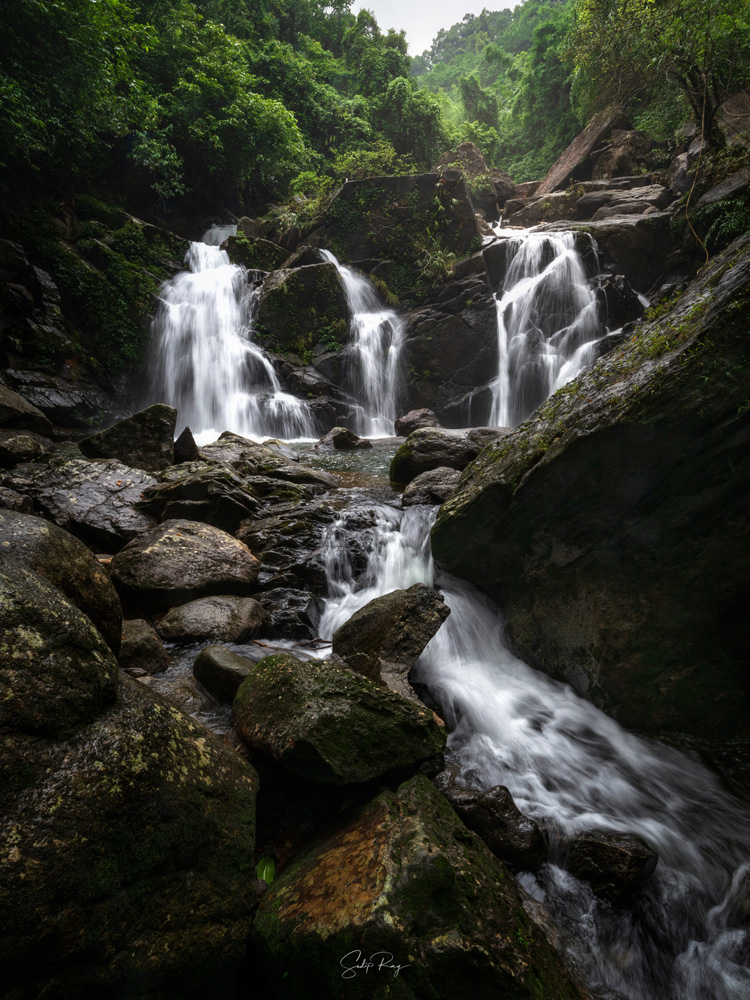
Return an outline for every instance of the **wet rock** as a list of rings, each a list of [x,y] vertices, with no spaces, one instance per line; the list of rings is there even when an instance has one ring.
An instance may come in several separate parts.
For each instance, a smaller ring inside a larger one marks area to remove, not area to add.
[[[246,485],[242,478],[230,468],[201,463],[195,472],[183,465],[184,474],[167,482],[154,485],[145,490],[138,508],[161,522],[170,519],[182,519],[202,522],[231,533],[235,532],[243,520],[257,516],[262,506],[260,500]]]
[[[404,507],[420,505],[439,505],[446,501],[457,487],[461,476],[461,471],[445,467],[438,467],[415,477],[406,487],[402,496],[402,503]]]
[[[31,461],[53,451],[54,447],[51,442],[38,435],[30,433],[0,432],[0,466],[9,468],[21,463]]]
[[[576,986],[543,936],[523,910],[521,894],[508,871],[461,822],[445,800],[426,779],[417,776],[394,792],[388,790],[343,820],[337,831],[309,846],[279,874],[261,900],[251,936],[252,971],[263,973],[278,1000],[312,1000],[342,992],[342,975],[357,995],[397,995],[405,1000],[440,1000],[455,996],[501,997],[505,1000],[531,1000],[538,997],[582,1000],[587,995]]]
[[[216,699],[225,704],[231,704],[234,700],[241,684],[255,668],[255,664],[266,656],[268,652],[259,647],[255,661],[246,655],[240,655],[220,645],[209,645],[200,652],[193,665],[193,675]]]
[[[368,440],[359,437],[350,430],[343,427],[335,427],[317,442],[315,448],[321,448],[332,447],[337,450],[351,450],[372,448],[372,443]]]
[[[441,426],[440,422],[436,414],[428,408],[422,408],[410,411],[395,421],[395,431],[396,435],[405,437],[416,430],[425,427],[437,427]]]
[[[252,271],[273,271],[281,267],[288,256],[288,251],[267,239],[245,235],[239,232],[234,236],[229,236],[221,247],[228,253],[231,264],[240,265]]]
[[[631,285],[623,275],[600,275],[597,279],[597,296],[603,307],[602,314],[605,318],[606,325],[612,330],[618,328],[642,315],[644,307]]]
[[[45,579],[12,559],[6,559],[0,572],[0,731],[55,736],[67,734],[89,721],[116,699],[118,680],[117,660],[97,629],[86,615],[65,598],[60,590]]]
[[[298,355],[316,346],[324,336],[333,340],[341,347],[345,346],[348,336],[350,316],[346,295],[337,270],[332,263],[327,262],[272,272],[264,282],[256,323],[256,337],[265,345],[274,350],[290,351]]]
[[[43,435],[48,435],[52,429],[52,424],[42,411],[30,403],[20,394],[0,383],[0,427],[31,430]]]
[[[177,464],[196,461],[200,459],[200,452],[189,427],[187,425],[174,442],[174,463]]]
[[[153,626],[145,620],[139,619],[123,621],[122,630],[122,640],[118,660],[121,668],[130,671],[142,671],[148,674],[159,673],[167,669],[170,663],[170,658]]]
[[[545,195],[566,186],[571,179],[582,180],[591,176],[593,165],[589,155],[604,145],[613,128],[617,128],[623,121],[623,115],[619,108],[613,106],[605,109],[594,116],[583,131],[576,137],[553,165],[536,190],[536,195]]]
[[[161,609],[213,594],[246,594],[251,590],[259,569],[259,563],[244,543],[217,528],[185,520],[169,520],[144,533],[130,543],[112,559],[111,568],[112,579],[121,594],[131,602]]]
[[[260,596],[263,608],[271,618],[264,628],[265,635],[270,638],[297,640],[314,639],[317,635],[317,626],[321,615],[323,602],[306,591],[289,587],[278,586],[262,592]],[[280,582],[277,576],[273,582]]]
[[[0,510],[7,510],[27,514],[33,514],[34,510],[31,498],[8,488],[0,486]]]
[[[590,883],[595,895],[615,905],[621,905],[629,900],[656,868],[659,855],[641,838],[633,835],[623,836],[607,832],[592,832],[579,835],[571,842],[565,867],[575,876]]]
[[[83,543],[56,525],[38,517],[32,517],[22,513],[0,510],[0,556],[15,558],[29,569],[42,576],[55,586],[93,622],[113,651],[118,653],[122,624],[122,612],[119,598],[108,575],[97,559]]]
[[[504,862],[522,870],[534,870],[547,861],[548,851],[544,836],[536,823],[521,813],[507,788],[500,784],[484,791],[464,788],[458,785],[449,771],[444,771],[435,781],[436,787],[444,794],[466,826],[481,837],[495,856]]]
[[[462,471],[480,452],[488,443],[496,443],[511,432],[505,428],[478,428],[459,430],[440,428],[422,428],[412,433],[398,449],[391,464],[390,477],[393,482],[408,484],[420,474],[442,467],[447,467]]]
[[[303,662],[288,653],[263,658],[240,687],[234,705],[235,726],[250,748],[268,755],[297,777],[328,784],[342,785],[366,782],[392,772],[437,772],[445,744],[445,732],[437,725],[430,710],[418,706],[342,665],[328,661]]]
[[[268,619],[268,615],[257,601],[251,598],[224,595],[202,598],[172,609],[157,623],[157,629],[162,638],[168,641],[179,642],[211,640],[242,643],[256,635]]]
[[[41,513],[56,524],[90,544],[100,546],[108,551],[116,551],[128,541],[154,525],[154,519],[141,512],[137,507],[146,489],[156,481],[144,471],[129,468],[116,460],[92,461],[60,457],[43,464],[25,464],[17,466],[2,477],[2,485],[30,496]]]
[[[174,435],[177,412],[173,407],[162,404],[154,404],[79,442],[80,451],[89,458],[114,458],[131,467],[153,473],[161,471],[174,463]]]
[[[115,402],[112,392],[108,395],[89,373],[71,367],[66,369],[66,375],[55,375],[40,371],[8,369],[2,373],[3,379],[54,423],[65,426],[89,428],[92,420],[101,423],[114,408]],[[60,330],[37,325],[31,332],[32,339],[40,341],[38,349],[42,350],[51,336],[55,342],[54,352],[68,357],[75,348],[68,341],[60,323]],[[41,429],[39,433],[50,433]]]
[[[749,435],[746,411],[748,372],[744,307],[750,287],[750,237],[743,237],[711,260],[665,314],[634,329],[626,342],[597,361],[501,443],[481,455],[441,511],[432,533],[433,553],[441,565],[498,597],[514,647],[531,665],[563,680],[627,725],[646,732],[676,731],[718,740],[745,738],[749,696],[745,663],[750,634],[744,609],[750,584],[750,537],[745,500],[750,486]]]
[[[297,484],[306,484],[320,490],[326,490],[338,484],[335,477],[319,470],[315,470],[294,462],[290,462],[269,448],[230,432],[223,432],[217,441],[200,449],[203,455],[210,460],[230,465],[244,477],[251,476],[263,476]]]
[[[65,741],[56,742],[5,735],[1,760],[3,836],[13,831],[12,849],[0,854],[0,911],[14,916],[6,925],[0,946],[4,993],[9,997],[178,997],[190,1000],[230,996],[243,957],[255,902],[253,887],[254,803],[258,785],[254,771],[208,732],[122,674],[120,702],[100,718]]]
[[[451,612],[439,591],[418,582],[406,590],[396,590],[374,599],[360,609],[333,634],[332,652],[343,659],[354,671],[381,683],[405,697],[418,700],[408,682],[409,671],[425,647]]]
[[[303,245],[297,248],[293,254],[285,259],[280,266],[286,269],[318,264],[326,262],[321,250],[315,247]]]

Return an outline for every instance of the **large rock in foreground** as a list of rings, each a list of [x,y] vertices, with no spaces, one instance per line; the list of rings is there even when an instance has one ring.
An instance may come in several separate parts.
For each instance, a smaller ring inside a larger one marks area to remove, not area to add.
[[[467,830],[440,793],[419,776],[402,785],[396,793],[387,790],[347,820],[335,834],[309,847],[275,880],[261,902],[251,935],[253,973],[261,972],[279,1000],[318,1000],[320,996],[412,1000],[444,1000],[449,997],[501,998],[505,1000],[582,1000],[587,995],[573,983],[537,927],[527,918],[515,880],[476,835]]]
[[[520,653],[534,665],[564,680],[629,726],[650,731],[675,730],[722,740],[746,736],[748,711],[747,651],[750,641],[747,595],[750,591],[750,526],[746,499],[750,490],[750,420],[748,413],[747,311],[750,300],[750,235],[710,261],[668,314],[637,329],[633,337],[559,392],[508,438],[487,449],[464,475],[460,490],[442,507],[432,538],[435,557],[447,568],[492,592],[500,600],[511,637]]]
[[[416,705],[340,664],[324,661],[303,662],[288,653],[263,658],[240,687],[234,703],[235,726],[249,747],[271,756],[293,774],[314,781],[337,785],[364,783],[393,771],[411,773],[420,770],[435,774],[441,766],[445,735],[429,709]]]
[[[254,801],[258,783],[254,771],[206,731],[124,675],[121,703],[64,743],[4,736],[0,758],[0,834],[0,912],[4,916],[0,948],[4,998],[17,1000],[43,996],[63,1000],[183,998],[187,1000],[231,1000],[234,980],[244,955],[253,906]]]

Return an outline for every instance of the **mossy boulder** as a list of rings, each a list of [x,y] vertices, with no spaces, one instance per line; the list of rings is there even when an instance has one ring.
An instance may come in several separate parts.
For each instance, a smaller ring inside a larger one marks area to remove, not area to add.
[[[170,657],[163,645],[153,625],[142,619],[132,619],[123,622],[121,647],[118,659],[121,668],[131,671],[142,671],[148,674],[159,673],[167,669],[170,663]]]
[[[44,519],[15,512],[0,510],[0,557],[12,556],[29,569],[45,578],[56,587],[94,623],[112,650],[117,653],[119,649],[122,621],[122,611],[119,598],[108,575],[96,558],[84,544],[64,530]]]
[[[79,442],[80,451],[88,458],[114,458],[133,468],[145,470],[152,473],[161,471],[174,463],[174,436],[177,413],[176,408],[163,404],[154,404]]]
[[[243,266],[249,270],[270,272],[280,268],[289,256],[289,251],[266,239],[239,234],[229,237],[222,245],[222,249],[226,250],[232,264]]]
[[[396,483],[407,484],[423,473],[442,467],[463,470],[475,458],[487,444],[501,440],[510,432],[504,428],[471,428],[466,430],[426,427],[412,432],[398,449],[390,465],[390,480]]]
[[[5,733],[0,738],[1,799],[0,912],[4,915],[0,954],[3,971],[3,995],[9,1000],[47,996],[62,1000],[96,1000],[119,997],[140,1000],[166,997],[229,1000],[245,951],[253,904],[254,803],[258,780],[253,770],[209,733],[126,676],[121,677],[121,700],[92,724],[60,742]]]
[[[118,591],[130,602],[161,609],[213,594],[246,594],[252,589],[260,564],[244,543],[218,528],[186,520],[174,519],[166,521],[136,538],[112,559],[111,574]]]
[[[750,236],[745,236],[705,266],[683,295],[636,328],[630,338],[553,396],[531,419],[482,453],[464,475],[460,488],[443,506],[432,534],[433,553],[441,565],[493,593],[500,602],[512,642],[529,663],[561,679],[629,726],[653,732],[672,730],[722,741],[747,735],[748,691],[746,653],[750,639],[745,608],[750,585],[750,529],[746,500],[750,487],[750,425],[747,388],[750,374],[746,316],[750,303]]]
[[[337,270],[332,263],[327,262],[272,272],[263,284],[261,300],[256,319],[256,335],[259,341],[271,349],[303,356],[325,341],[324,347],[336,349],[346,345],[349,333],[350,313],[345,292]]]
[[[221,645],[210,645],[203,648],[196,658],[193,667],[193,676],[221,703],[229,704],[233,702],[242,683],[254,669],[257,660],[264,658],[260,649],[256,660],[240,655]]]
[[[345,820],[336,832],[306,848],[273,882],[260,904],[250,937],[253,974],[262,974],[274,994],[282,1000],[315,1000],[324,995],[381,1000],[443,1000],[447,997],[498,997],[507,1000],[583,1000],[588,995],[576,985],[540,931],[525,914],[520,892],[509,872],[463,824],[443,797],[424,777],[414,777],[394,792],[387,790]]]
[[[118,684],[118,668],[115,656],[89,618],[63,596],[60,590],[45,579],[12,559],[4,559],[0,575],[0,731],[55,736],[65,735],[94,718],[116,698]]]
[[[262,659],[240,687],[233,708],[236,728],[250,748],[270,756],[298,777],[328,784],[340,785],[364,783],[393,771],[412,774],[418,770],[438,773],[446,738],[429,709],[417,705],[349,669],[342,662],[322,661],[303,662],[286,653]]]

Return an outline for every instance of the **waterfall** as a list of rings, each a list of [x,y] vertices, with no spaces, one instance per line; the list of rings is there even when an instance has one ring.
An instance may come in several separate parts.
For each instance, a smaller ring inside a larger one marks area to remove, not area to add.
[[[393,436],[394,422],[399,415],[397,409],[401,378],[399,364],[399,356],[404,330],[404,321],[395,311],[385,306],[372,284],[367,278],[340,264],[332,253],[322,249],[323,257],[335,265],[342,281],[352,317],[347,362],[347,389],[358,402],[355,412],[355,432],[366,437]]]
[[[306,403],[283,391],[271,361],[252,339],[253,320],[258,303],[258,291],[245,268],[233,265],[220,245],[237,227],[211,226],[201,241],[192,243],[185,258],[188,268],[163,285],[152,334],[152,369],[154,373],[150,395],[153,400],[169,403],[178,409],[178,430],[189,424],[199,444],[215,439],[225,429],[252,438],[280,437],[289,439],[317,437],[314,415]]]
[[[360,580],[354,580],[347,539],[362,527],[348,528],[346,513],[328,529],[326,547],[329,596],[318,633],[326,637],[373,597],[420,582],[437,584],[452,612],[415,666],[416,679],[427,686],[440,705],[451,730],[447,749],[468,787],[508,786],[520,809],[546,828],[559,855],[575,833],[593,829],[640,835],[659,852],[660,861],[633,910],[617,908],[596,899],[588,886],[551,862],[535,873],[521,873],[517,879],[527,894],[544,903],[560,931],[560,946],[568,961],[593,987],[632,1000],[742,1000],[750,989],[748,913],[750,909],[750,866],[747,848],[750,815],[697,760],[665,746],[635,737],[566,686],[528,667],[508,650],[498,610],[473,587],[447,575],[435,577],[428,538],[435,511],[421,506],[402,511],[379,504],[371,532],[369,565]]]
[[[575,233],[545,234],[530,231],[508,239],[505,245],[507,268],[502,293],[496,295],[499,367],[498,374],[492,385],[493,401],[490,422],[498,426],[514,426],[524,420],[556,390],[572,379],[595,359],[603,330],[598,314],[596,295],[587,281],[583,262],[575,249]]]

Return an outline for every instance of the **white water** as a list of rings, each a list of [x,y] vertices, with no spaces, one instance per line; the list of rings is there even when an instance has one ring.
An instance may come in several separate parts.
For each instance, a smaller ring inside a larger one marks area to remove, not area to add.
[[[335,265],[342,281],[352,317],[347,362],[347,389],[357,402],[355,409],[355,433],[367,437],[393,436],[394,422],[399,415],[397,409],[401,378],[399,364],[399,355],[403,337],[404,321],[394,310],[385,306],[371,282],[362,275],[340,264],[332,253],[322,249],[323,257]]]
[[[552,863],[518,878],[527,893],[544,902],[557,925],[568,962],[593,988],[615,990],[630,1000],[741,1000],[750,996],[750,937],[747,929],[750,916],[749,812],[733,800],[699,762],[670,748],[635,737],[567,687],[531,669],[508,651],[497,609],[469,585],[449,576],[435,578],[428,537],[435,510],[416,507],[402,512],[385,505],[377,506],[369,564],[363,577],[355,581],[348,554],[346,514],[328,531],[326,552],[330,595],[318,632],[326,638],[358,609],[376,596],[420,582],[439,586],[452,613],[417,663],[415,679],[429,687],[450,727],[449,750],[468,788],[508,787],[520,809],[549,830],[553,859],[564,855],[564,843],[577,832],[593,829],[638,834],[659,851],[660,861],[638,904],[631,910],[615,908],[596,900],[589,887]]]
[[[283,391],[271,361],[252,339],[253,319],[259,296],[246,269],[231,264],[220,243],[237,228],[212,226],[200,242],[191,243],[186,259],[188,268],[163,285],[153,329],[153,383],[150,397],[178,408],[178,430],[189,425],[199,445],[214,439],[226,429],[257,440],[271,436],[289,439],[318,437],[314,417],[306,403]]]
[[[497,426],[515,426],[526,418],[554,392],[576,376],[595,359],[597,346],[604,332],[599,316],[596,295],[587,280],[583,263],[575,248],[575,233],[548,234],[529,231],[507,239],[504,247],[509,262],[502,292],[496,295],[498,334],[498,375],[492,384],[493,400],[490,423]]]

